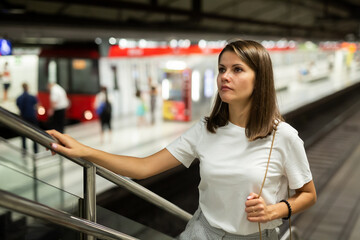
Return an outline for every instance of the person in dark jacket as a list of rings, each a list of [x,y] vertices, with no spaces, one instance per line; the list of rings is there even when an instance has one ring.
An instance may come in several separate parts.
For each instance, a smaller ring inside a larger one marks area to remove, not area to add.
[[[23,89],[23,93],[16,99],[16,103],[20,111],[20,114],[23,119],[28,122],[36,126],[38,126],[38,122],[36,112],[36,108],[38,101],[36,97],[28,93],[29,88],[27,83],[23,83],[22,85]],[[26,146],[26,138],[22,136],[22,145],[24,150],[26,151],[27,147]],[[38,147],[36,143],[37,142],[34,142],[33,147],[34,153],[38,153]]]
[[[111,140],[111,126],[112,106],[110,100],[109,102],[108,92],[106,87],[101,87],[101,90],[97,96],[96,103],[96,112],[99,117],[101,125],[101,143],[103,143],[104,139],[104,133],[107,127],[109,131],[110,138]]]

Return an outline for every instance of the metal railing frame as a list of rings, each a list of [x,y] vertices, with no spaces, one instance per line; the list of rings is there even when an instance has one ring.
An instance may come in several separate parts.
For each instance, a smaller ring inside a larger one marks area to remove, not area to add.
[[[14,164],[21,172],[32,173],[32,177],[35,179],[39,179],[38,178],[39,160],[42,160],[46,158],[51,156],[51,154],[46,152],[31,153],[26,150],[22,148],[17,146],[6,139],[0,137],[0,142],[2,143],[9,148],[16,151],[20,152],[25,156],[23,157],[28,157],[32,159],[31,165],[31,169],[27,166],[21,166],[18,164]],[[63,168],[62,161],[63,157],[59,155],[60,175],[60,188],[63,189],[63,181],[64,183],[63,174]],[[34,198],[36,202],[38,198],[37,185],[37,181],[34,181]],[[43,165],[39,167],[43,167],[45,165]],[[6,158],[2,156],[4,159]]]
[[[106,169],[91,162],[78,158],[74,158],[58,153],[73,162],[83,167],[84,171],[83,177],[84,207],[84,218],[92,222],[96,222],[96,202],[95,175],[97,174],[117,185],[125,188],[134,194],[155,205],[165,210],[186,221],[190,220],[192,215],[183,210],[174,204],[161,197],[133,181],[125,177],[116,174]],[[27,137],[40,144],[46,148],[50,148],[52,143],[57,142],[52,137],[45,132],[19,118],[20,117],[1,107],[0,108],[0,122],[21,135]],[[87,240],[94,239],[91,235]]]
[[[42,204],[23,198],[11,193],[5,192],[7,191],[0,190],[0,206],[4,207],[11,210],[30,216],[51,222],[61,226],[75,230],[84,233],[93,238],[98,237],[102,239],[113,240],[113,239],[134,240],[138,239],[104,226],[85,219],[80,218],[58,210],[54,209]]]

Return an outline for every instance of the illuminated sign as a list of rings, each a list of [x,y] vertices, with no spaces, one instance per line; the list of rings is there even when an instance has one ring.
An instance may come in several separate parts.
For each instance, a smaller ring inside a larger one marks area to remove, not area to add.
[[[10,41],[9,41],[5,39],[0,39],[0,56],[2,56],[11,55],[12,53],[12,49]]]
[[[86,61],[81,59],[76,59],[72,61],[73,68],[78,70],[82,70],[86,68]]]

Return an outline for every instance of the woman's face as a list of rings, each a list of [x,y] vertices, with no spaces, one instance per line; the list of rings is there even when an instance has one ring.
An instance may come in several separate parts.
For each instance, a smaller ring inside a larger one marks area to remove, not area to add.
[[[254,88],[255,76],[255,72],[238,57],[234,52],[230,51],[225,51],[222,55],[219,60],[218,69],[219,70],[217,80],[218,91],[221,98],[223,102],[230,104],[247,104],[249,101],[252,94]]]

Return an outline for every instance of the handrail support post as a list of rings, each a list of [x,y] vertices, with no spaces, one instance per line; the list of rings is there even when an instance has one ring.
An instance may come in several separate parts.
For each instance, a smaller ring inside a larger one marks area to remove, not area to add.
[[[95,180],[96,176],[96,167],[93,165],[89,166],[84,166],[83,182],[84,186],[84,214],[85,214],[84,218],[90,221],[95,222],[96,222],[96,184]],[[88,235],[86,240],[93,240],[96,239],[92,236]]]

